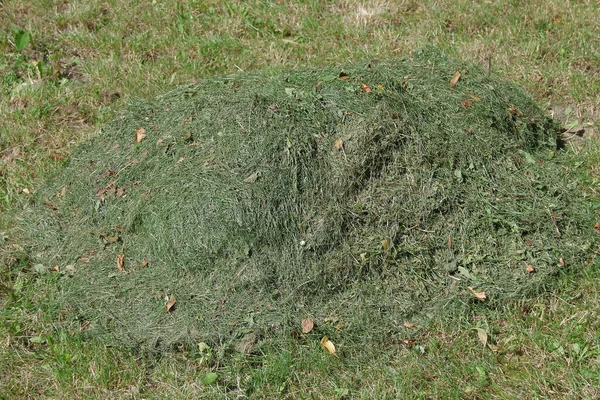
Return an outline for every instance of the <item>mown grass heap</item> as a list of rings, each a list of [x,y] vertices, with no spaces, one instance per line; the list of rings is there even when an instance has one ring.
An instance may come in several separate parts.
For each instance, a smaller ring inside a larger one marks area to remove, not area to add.
[[[578,202],[578,182],[561,167],[555,126],[521,90],[486,73],[480,67],[450,60],[435,50],[425,48],[408,60],[351,64],[339,67],[263,75],[244,74],[209,79],[173,91],[154,100],[136,103],[89,142],[80,146],[62,172],[38,191],[24,217],[37,270],[60,266],[63,304],[71,321],[91,321],[86,331],[141,350],[161,351],[177,346],[206,342],[224,349],[250,334],[259,339],[299,329],[301,319],[309,315],[317,324],[316,333],[334,337],[338,343],[365,343],[405,338],[412,334],[402,324],[408,320],[422,327],[431,316],[453,315],[473,306],[498,303],[541,290],[561,267],[561,258],[573,266],[582,260],[593,239],[590,210]],[[468,288],[487,294],[486,301],[478,300]]]

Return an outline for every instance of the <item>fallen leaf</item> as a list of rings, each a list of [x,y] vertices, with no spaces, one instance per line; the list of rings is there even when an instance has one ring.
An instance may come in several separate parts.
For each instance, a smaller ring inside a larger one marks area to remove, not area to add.
[[[377,89],[382,91],[386,89],[383,88],[385,87],[381,85],[377,85],[376,88]]]
[[[370,87],[363,83],[362,84],[361,82],[360,87],[365,93],[371,93],[372,91],[372,89]]]
[[[113,235],[108,235],[100,234],[99,237],[101,242],[104,246],[105,248],[109,245],[116,242],[121,241],[121,239],[119,236]]]
[[[467,93],[467,97],[468,96],[474,100],[480,102],[482,101],[481,98],[471,93]]]
[[[594,228],[598,231],[600,231],[600,221],[598,221],[594,226]]]
[[[137,129],[135,133],[135,139],[136,143],[139,143],[145,139],[147,135],[146,134],[146,130],[142,127],[141,127]]]
[[[21,154],[21,151],[19,147],[13,147],[3,152],[1,157],[2,161],[3,161],[8,164],[17,159],[18,159]]]
[[[521,111],[520,110],[516,108],[511,106],[508,110],[511,115],[519,117],[523,115]]]
[[[178,164],[182,163],[185,159],[184,157],[180,157],[177,162],[177,164]]]
[[[408,322],[404,322],[403,326],[404,324],[404,328],[405,327],[409,329],[410,329],[414,328],[414,324],[411,323],[407,321]]]
[[[244,181],[246,183],[253,183],[258,179],[259,175],[259,173],[258,172],[254,172],[254,173],[245,178]]]
[[[45,205],[52,210],[58,210],[58,207],[53,204],[48,200],[45,200]]]
[[[148,265],[148,261],[145,259],[143,259],[141,263],[142,268],[143,267],[147,267]]]
[[[478,337],[484,348],[485,347],[486,347],[488,343],[488,337],[487,333],[484,329],[480,328],[475,328],[477,332]]]
[[[487,346],[494,352],[498,352],[501,348],[502,347],[492,344],[488,344]]]
[[[58,273],[59,271],[60,273],[60,267],[57,265],[55,265],[52,269],[53,271]]]
[[[320,342],[323,348],[331,354],[334,355],[336,355],[336,350],[335,346],[333,342],[329,340],[327,336],[324,336],[321,340],[321,342]]]
[[[462,102],[461,101],[461,106],[464,108],[470,108],[473,104],[473,100],[466,100]]]
[[[217,381],[218,377],[218,374],[213,372],[210,372],[212,373],[208,373],[203,379],[202,377],[202,383],[205,385],[209,385]]]
[[[115,174],[116,173],[112,170],[106,169],[100,173],[99,177],[103,179],[110,176],[114,176]]]
[[[64,155],[57,153],[53,153],[49,156],[52,160],[57,161],[64,159],[65,157]]]
[[[468,288],[469,290],[478,300],[482,301],[486,300],[487,296],[486,297],[485,291],[479,292],[475,291],[472,287],[469,286]]]
[[[124,253],[122,252],[117,255],[117,267],[119,271],[124,271]]]
[[[350,77],[342,70],[339,75],[339,79],[346,81],[349,81],[350,79]]]
[[[453,87],[456,85],[461,77],[461,73],[457,71],[455,73],[450,81],[450,86]]]
[[[176,301],[175,296],[171,295],[170,295],[166,304],[166,313],[171,312],[171,311],[176,303]]]
[[[381,240],[382,246],[384,251],[385,251],[389,250],[390,246],[390,240],[388,239],[383,239],[385,240]]]
[[[450,248],[451,250],[452,246],[452,238],[450,235],[448,238],[447,245],[448,243],[448,248]]]
[[[342,139],[336,139],[334,143],[334,148],[337,150],[341,150],[343,147],[343,143]]]
[[[345,327],[345,324],[343,323],[338,323],[340,324],[336,325],[336,330],[340,331],[341,330]]]
[[[90,324],[90,321],[84,321],[81,325],[79,329],[80,333],[81,332],[87,328]]]
[[[81,257],[77,260],[80,262],[84,263],[88,263],[90,260],[90,258],[88,257]]]
[[[526,239],[525,242],[528,246],[533,246],[534,243],[533,240],[529,239]]]
[[[302,333],[306,334],[310,333],[313,329],[314,325],[314,322],[309,318],[304,318],[302,321]]]
[[[566,263],[564,259],[563,258],[559,258],[559,264],[564,267],[565,265],[566,267]]]
[[[121,198],[122,197],[123,197],[125,193],[125,189],[124,187],[120,187],[119,189],[118,187],[117,193],[117,197]]]
[[[534,273],[535,271],[535,267],[534,269],[533,265],[529,264],[526,267],[526,271],[529,273]]]

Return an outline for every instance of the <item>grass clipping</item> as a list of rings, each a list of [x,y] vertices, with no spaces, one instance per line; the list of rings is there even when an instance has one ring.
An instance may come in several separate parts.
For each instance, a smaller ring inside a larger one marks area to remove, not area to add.
[[[67,271],[60,280],[63,307],[75,321],[90,321],[86,331],[135,348],[159,352],[180,345],[206,342],[231,347],[245,335],[287,334],[300,328],[301,319],[310,314],[321,332],[355,343],[406,337],[405,321],[420,322],[439,315],[451,316],[475,305],[493,304],[540,290],[561,267],[560,259],[579,263],[593,236],[588,208],[578,205],[577,183],[556,160],[555,128],[529,97],[512,85],[489,76],[478,67],[450,60],[433,49],[416,52],[411,59],[268,75],[241,75],[213,78],[175,90],[154,100],[133,105],[86,144],[80,146],[64,170],[35,195],[26,218],[34,260]]]

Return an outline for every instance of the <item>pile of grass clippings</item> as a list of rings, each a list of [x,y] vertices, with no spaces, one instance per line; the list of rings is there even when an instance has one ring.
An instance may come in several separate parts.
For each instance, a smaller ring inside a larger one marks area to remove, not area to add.
[[[246,74],[208,79],[135,104],[74,153],[65,169],[36,193],[22,220],[38,270],[57,265],[63,275],[59,282],[68,321],[78,320],[89,333],[143,351],[158,351],[205,342],[223,349],[234,349],[241,338],[253,335],[255,341],[299,330],[301,319],[308,316],[318,324],[315,332],[336,338],[337,343],[365,343],[409,337],[405,320],[423,328],[431,317],[458,315],[473,306],[493,305],[541,291],[562,267],[560,259],[572,265],[585,261],[585,251],[594,241],[590,209],[580,204],[578,182],[562,167],[556,145],[556,127],[520,88],[489,75],[477,66],[451,60],[433,49],[424,49],[407,60],[350,64],[339,67],[258,75]]]

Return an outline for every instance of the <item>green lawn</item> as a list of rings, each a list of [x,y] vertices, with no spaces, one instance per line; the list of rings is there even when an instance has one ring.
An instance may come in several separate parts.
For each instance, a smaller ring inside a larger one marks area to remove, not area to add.
[[[441,321],[413,340],[378,348],[360,348],[338,345],[339,357],[332,357],[319,346],[320,337],[297,342],[289,338],[273,339],[263,354],[234,358],[224,366],[209,347],[176,352],[159,359],[129,353],[85,337],[76,325],[69,329],[54,329],[61,315],[55,303],[54,275],[38,279],[13,227],[17,211],[45,178],[59,168],[77,143],[93,134],[135,98],[148,98],[203,77],[218,74],[408,56],[415,48],[432,43],[451,55],[481,64],[495,74],[519,84],[567,128],[585,128],[585,136],[568,136],[569,167],[588,186],[589,201],[600,207],[600,148],[596,137],[600,128],[600,4],[596,1],[395,1],[284,1],[116,0],[94,1],[43,0],[34,2],[17,0],[0,2],[0,322],[0,398],[323,398],[600,398],[600,272],[595,259],[598,249],[590,250],[590,266],[572,266],[558,278],[555,287],[536,298],[506,304],[503,309],[478,308],[458,321]],[[483,347],[476,328],[484,330],[491,346]]]

